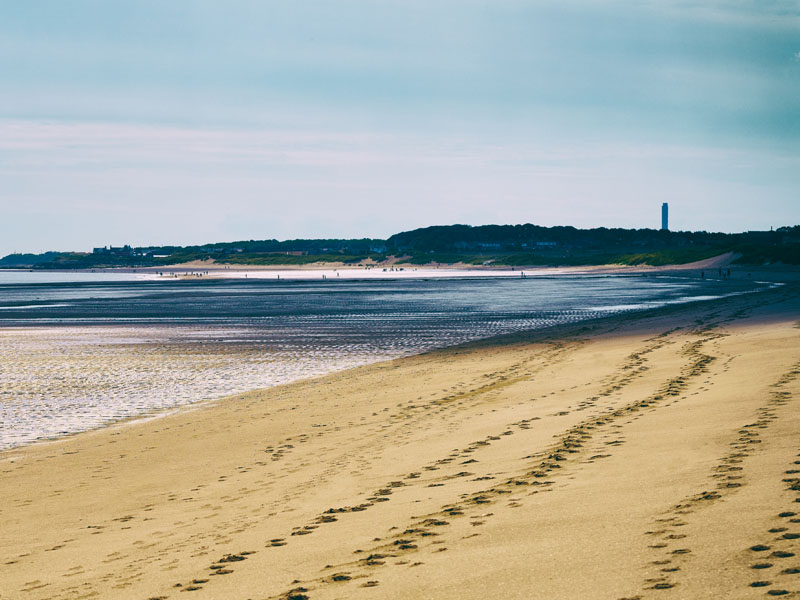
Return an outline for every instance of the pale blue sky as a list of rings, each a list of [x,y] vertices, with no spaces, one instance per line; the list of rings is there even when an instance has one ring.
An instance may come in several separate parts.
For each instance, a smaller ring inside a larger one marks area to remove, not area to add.
[[[800,223],[800,2],[584,1],[530,2],[498,0],[276,2],[235,0],[215,1],[0,0],[0,252],[85,249],[104,244],[197,243],[238,239],[383,236],[420,226],[450,223],[532,223],[547,225],[658,227],[661,201],[670,202],[673,228],[736,231]]]

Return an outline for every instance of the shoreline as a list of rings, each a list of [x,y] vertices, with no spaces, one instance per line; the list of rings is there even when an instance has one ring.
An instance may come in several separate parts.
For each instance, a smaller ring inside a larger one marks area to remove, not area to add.
[[[164,418],[121,425],[9,451],[25,458],[0,461],[0,515],[8,524],[0,548],[7,597],[64,598],[92,594],[113,598],[178,598],[185,589],[198,598],[484,598],[500,588],[508,598],[733,597],[763,597],[764,589],[749,586],[756,579],[768,580],[767,589],[797,591],[796,576],[778,573],[789,559],[771,558],[772,567],[757,573],[750,568],[760,543],[774,552],[800,551],[795,537],[770,534],[794,499],[782,479],[795,458],[800,417],[790,402],[800,390],[800,301],[795,283],[758,294],[666,307],[471,342],[190,407]]]
[[[800,280],[800,266],[779,264],[769,265],[745,265],[733,264],[733,257],[730,253],[695,263],[657,266],[643,265],[615,265],[506,267],[475,265],[414,265],[399,263],[394,265],[368,267],[333,263],[315,263],[304,265],[224,265],[200,261],[159,267],[117,267],[86,269],[43,270],[27,269],[1,269],[0,273],[74,274],[79,275],[97,274],[104,275],[136,275],[143,279],[156,281],[175,280],[269,280],[293,281],[306,280],[348,281],[367,280],[405,280],[439,278],[465,279],[476,278],[517,278],[522,277],[539,278],[570,276],[673,276],[716,279],[718,269],[730,270],[733,278],[762,279],[782,282]]]
[[[341,272],[349,274],[360,272],[373,277],[373,272],[392,274],[385,277],[407,276],[413,272],[423,272],[419,277],[431,276],[436,273],[462,273],[486,276],[518,276],[523,271],[532,275],[593,274],[631,274],[691,271],[729,267],[737,255],[729,252],[718,256],[692,263],[656,266],[608,264],[599,265],[561,266],[533,265],[526,266],[478,265],[458,263],[446,264],[433,263],[424,265],[405,263],[399,260],[383,263],[354,264],[331,262],[310,263],[301,265],[257,265],[230,263],[218,263],[213,260],[197,261],[159,266],[129,267],[101,267],[86,269],[54,269],[40,270],[28,268],[1,269],[0,272],[75,273],[114,273],[183,274],[205,272],[216,278],[240,278],[246,274],[269,273],[289,273],[302,274],[310,271],[322,273]],[[761,268],[756,266],[738,266],[739,270]]]
[[[318,279],[327,281],[342,280],[349,281],[372,280],[405,280],[439,278],[465,279],[476,278],[514,278],[522,277],[541,278],[565,276],[671,276],[715,279],[718,271],[730,271],[733,278],[762,279],[772,282],[800,281],[800,266],[778,263],[770,265],[733,264],[738,255],[729,252],[724,254],[692,263],[655,266],[614,264],[574,266],[505,266],[454,264],[415,265],[399,262],[380,264],[313,263],[302,265],[249,265],[216,263],[212,260],[151,267],[116,267],[85,269],[0,269],[0,273],[77,274],[136,275],[144,279],[156,281],[175,280],[268,280],[297,281]]]

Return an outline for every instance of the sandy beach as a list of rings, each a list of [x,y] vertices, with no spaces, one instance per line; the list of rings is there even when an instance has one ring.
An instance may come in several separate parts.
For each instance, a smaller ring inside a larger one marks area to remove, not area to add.
[[[0,599],[135,598],[293,599],[387,598],[727,598],[796,597],[800,591],[800,412],[795,404],[800,388],[800,294],[794,282],[770,291],[550,328],[376,364],[187,408],[164,418],[120,424],[69,438],[0,452]]]
[[[381,264],[368,260],[355,264],[336,262],[320,262],[301,265],[256,265],[219,263],[211,259],[154,267],[131,268],[127,267],[99,268],[83,271],[95,273],[124,274],[138,273],[141,277],[158,278],[190,278],[201,277],[217,279],[318,279],[325,278],[370,279],[457,278],[482,277],[519,277],[523,273],[532,276],[648,274],[661,273],[693,273],[698,277],[703,270],[708,270],[710,275],[718,269],[731,267],[738,255],[732,252],[690,263],[657,266],[612,264],[575,266],[528,266],[478,265],[461,263],[417,265],[393,257]],[[742,275],[748,268],[737,264],[733,269]]]

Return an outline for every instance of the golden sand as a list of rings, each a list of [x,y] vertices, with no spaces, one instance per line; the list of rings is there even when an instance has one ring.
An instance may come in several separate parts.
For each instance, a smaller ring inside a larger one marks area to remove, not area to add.
[[[111,598],[161,599],[506,598],[762,598],[800,590],[800,343],[800,300],[792,285],[779,290],[549,330],[363,367],[316,379],[222,400],[157,420],[119,425],[58,441],[0,453],[0,599]]]

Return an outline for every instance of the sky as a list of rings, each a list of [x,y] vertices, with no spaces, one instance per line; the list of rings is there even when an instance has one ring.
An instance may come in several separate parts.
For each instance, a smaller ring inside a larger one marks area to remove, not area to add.
[[[800,223],[800,5],[799,1],[739,0],[556,0],[385,0],[381,1],[161,0],[0,0],[0,253],[87,249],[103,245],[193,244],[250,239],[321,237],[378,237],[433,224],[531,223],[549,226],[658,228],[661,202],[670,202],[671,229],[733,232]]]

